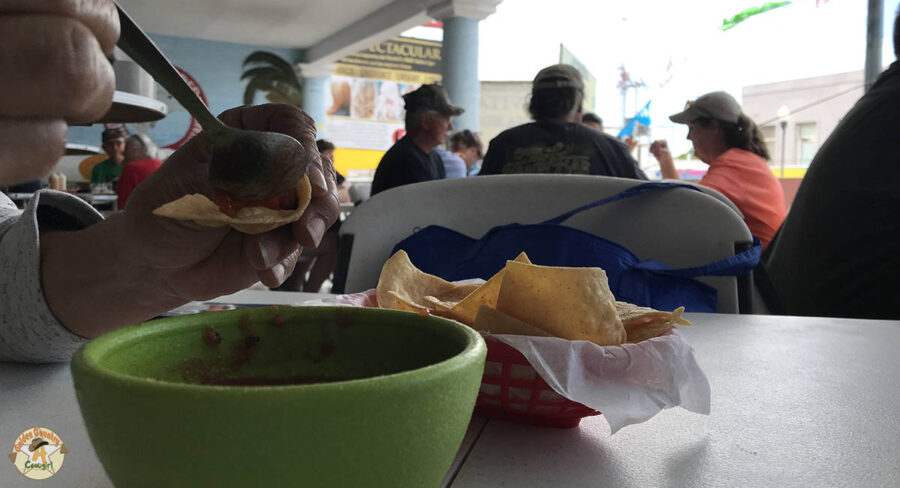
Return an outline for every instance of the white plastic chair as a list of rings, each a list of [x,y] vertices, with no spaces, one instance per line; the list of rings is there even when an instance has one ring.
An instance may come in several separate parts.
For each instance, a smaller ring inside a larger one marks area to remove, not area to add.
[[[378,194],[356,208],[341,227],[340,255],[335,274],[335,292],[356,292],[375,287],[382,266],[397,243],[417,230],[432,224],[441,225],[478,239],[494,226],[511,223],[538,223],[577,207],[617,193],[644,182],[630,179],[582,175],[525,174],[521,175],[503,175],[432,181],[398,187]],[[676,268],[703,265],[739,252],[751,246],[752,236],[737,210],[720,200],[712,190],[701,192],[685,189],[673,189],[640,195],[588,210],[569,219],[565,225],[581,229],[623,245],[642,260],[654,259]],[[743,277],[705,277],[700,280],[718,289],[717,312],[750,313],[752,278],[748,275]]]

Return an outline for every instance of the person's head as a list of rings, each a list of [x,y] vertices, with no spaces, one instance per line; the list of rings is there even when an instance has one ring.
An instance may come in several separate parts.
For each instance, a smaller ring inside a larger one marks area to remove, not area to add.
[[[328,158],[333,164],[334,158],[335,145],[329,141],[324,139],[318,139],[316,143],[317,148],[321,155]]]
[[[465,110],[451,104],[449,98],[443,88],[435,83],[428,85],[423,85],[414,91],[403,95],[406,113],[405,118],[406,129],[410,136],[421,141],[431,147],[444,143],[445,134],[453,128],[449,117],[461,115]]]
[[[734,148],[750,151],[767,160],[769,156],[761,131],[755,123],[743,113],[741,108],[735,99],[725,92],[719,91],[706,94],[686,104],[685,110],[669,117],[674,122],[689,125],[688,139],[692,141],[695,155],[708,164],[726,150]]]
[[[109,155],[111,161],[115,164],[121,164],[124,160],[125,139],[129,136],[128,130],[123,127],[113,127],[103,131],[101,137],[103,150]]]
[[[601,118],[593,112],[589,112],[582,115],[582,123],[599,131],[603,131],[603,122]]]
[[[459,155],[465,162],[467,167],[471,167],[477,161],[483,159],[483,145],[477,134],[467,129],[452,135],[450,139],[451,145],[451,151]]]
[[[126,139],[124,146],[124,161],[129,162],[149,158],[155,158],[157,151],[157,147],[147,135],[143,134],[133,134]]]
[[[584,89],[584,84],[580,73],[573,66],[564,64],[557,64],[542,69],[533,80],[531,97],[528,110],[534,120],[556,120],[566,122],[580,122],[581,118]]]

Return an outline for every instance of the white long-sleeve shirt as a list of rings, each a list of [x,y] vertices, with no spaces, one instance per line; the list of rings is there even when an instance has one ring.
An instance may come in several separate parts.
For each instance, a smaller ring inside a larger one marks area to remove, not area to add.
[[[24,210],[17,209],[7,196],[0,192],[0,361],[37,362],[68,361],[75,350],[88,340],[67,330],[57,319],[47,305],[42,288],[40,268],[40,233],[55,230],[78,230],[102,221],[102,216],[92,207],[80,199],[66,193],[49,190],[43,190],[35,194]]]

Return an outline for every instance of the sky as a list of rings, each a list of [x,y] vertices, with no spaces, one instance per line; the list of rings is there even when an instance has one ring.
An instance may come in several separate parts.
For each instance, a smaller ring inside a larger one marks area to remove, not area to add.
[[[530,80],[541,68],[558,62],[560,42],[580,59],[598,80],[596,112],[611,126],[621,125],[623,102],[616,85],[619,78],[619,66],[625,66],[632,79],[642,79],[648,88],[625,102],[629,118],[650,98],[653,133],[677,140],[675,150],[690,148],[684,127],[671,125],[667,116],[682,109],[686,101],[711,91],[725,90],[740,100],[742,86],[860,70],[864,68],[867,13],[867,0],[818,0],[795,0],[792,4],[752,17],[729,31],[719,31],[722,20],[750,7],[762,5],[767,0],[629,0],[617,2],[589,0],[503,0],[496,13],[479,23],[479,78],[484,81]],[[899,0],[884,0],[885,19],[883,51],[884,65],[893,61],[892,24]]]

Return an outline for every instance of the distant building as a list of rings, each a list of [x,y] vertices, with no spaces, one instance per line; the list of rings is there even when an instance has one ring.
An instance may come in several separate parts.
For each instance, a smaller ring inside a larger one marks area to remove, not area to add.
[[[783,158],[785,177],[792,178],[802,177],[815,154],[843,117],[863,94],[863,71],[857,71],[809,78],[747,86],[742,88],[742,105],[745,113],[760,125],[770,154],[770,165],[776,170],[775,174],[779,177]],[[787,107],[790,112],[783,130],[778,115],[781,106]]]
[[[479,134],[487,150],[487,143],[504,130],[532,121],[527,109],[530,98],[532,81],[481,81],[481,90],[479,126]],[[455,129],[465,129],[463,126]]]

